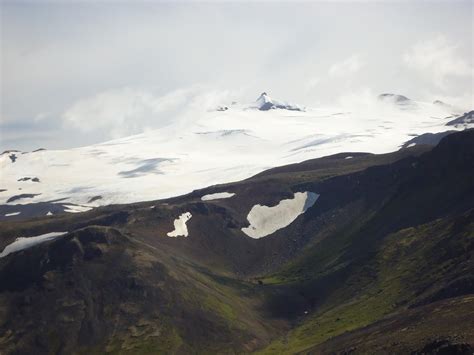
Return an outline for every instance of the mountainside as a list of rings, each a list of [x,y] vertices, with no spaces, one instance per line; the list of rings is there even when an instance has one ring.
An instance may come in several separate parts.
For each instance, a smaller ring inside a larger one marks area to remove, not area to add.
[[[345,151],[387,153],[395,150],[418,134],[444,132],[452,128],[445,125],[451,118],[443,107],[429,103],[416,102],[416,110],[402,110],[397,106],[380,102],[378,109],[367,112],[348,112],[333,108],[308,108],[303,111],[293,110],[294,106],[283,104],[262,94],[255,107],[238,104],[229,106],[224,110],[202,112],[198,111],[176,120],[168,126],[141,134],[90,146],[66,150],[48,150],[42,149],[31,152],[7,151],[0,155],[0,167],[2,174],[0,185],[0,219],[15,220],[36,216],[78,212],[113,203],[128,203],[153,200],[181,195],[209,185],[242,180],[270,168],[299,162]],[[270,104],[274,109],[262,110],[264,104]],[[464,129],[470,125],[464,125],[454,129]]]
[[[469,111],[471,112],[467,112],[455,119],[447,123],[447,125],[452,126],[464,126],[468,127],[470,125],[474,124],[474,111]]]
[[[420,144],[387,154],[343,153],[270,169],[245,180],[213,186],[164,200],[98,207],[88,212],[44,217],[21,221],[0,221],[0,249],[13,251],[0,257],[0,347],[4,353],[171,353],[345,353],[433,353],[440,349],[470,354],[474,345],[474,130],[446,135],[436,147]],[[33,236],[37,237],[34,246],[26,242]],[[53,232],[68,232],[61,235],[43,235]]]

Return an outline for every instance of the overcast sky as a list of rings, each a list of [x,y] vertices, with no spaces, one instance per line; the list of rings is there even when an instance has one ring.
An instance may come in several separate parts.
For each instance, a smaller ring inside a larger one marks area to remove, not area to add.
[[[252,101],[264,90],[276,98],[308,106],[347,104],[355,99],[385,92],[400,93],[416,100],[432,101],[438,98],[466,109],[473,108],[473,1],[346,2],[336,1],[290,3],[260,2],[210,3],[105,1],[59,1],[49,2],[1,1],[1,94],[0,149],[66,148],[88,144],[139,132],[169,123],[185,106],[202,109],[233,100]]]

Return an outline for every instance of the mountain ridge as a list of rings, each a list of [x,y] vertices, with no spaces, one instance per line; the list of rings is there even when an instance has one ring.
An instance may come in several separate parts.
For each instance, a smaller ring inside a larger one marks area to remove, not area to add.
[[[400,324],[392,337],[401,336],[402,328],[416,324],[411,314],[425,314],[439,305],[446,311],[435,313],[440,318],[410,329],[408,338],[391,340],[390,348],[396,352],[420,351],[437,339],[444,344],[473,344],[474,340],[469,321],[473,289],[458,286],[474,276],[473,257],[474,247],[472,199],[474,195],[474,148],[473,129],[446,136],[435,148],[419,146],[384,155],[346,153],[271,170],[243,181],[214,186],[185,195],[165,200],[101,207],[76,215],[62,215],[19,222],[0,222],[0,246],[4,248],[18,236],[27,237],[44,233],[69,231],[65,236],[0,258],[0,315],[0,343],[7,353],[35,351],[67,353],[71,349],[116,353],[197,352],[244,353],[256,351],[271,353],[325,352],[329,349],[364,353],[365,348],[387,353],[386,337],[376,334],[393,320]],[[255,204],[273,206],[301,191],[309,191],[320,194],[315,204],[284,228],[260,239],[249,238],[240,229],[248,226],[247,214]],[[173,220],[186,211],[193,215],[187,222],[189,235],[170,239],[165,233],[173,231]],[[202,201],[202,196],[227,191],[226,198]],[[372,338],[367,348],[356,339]],[[47,326],[35,327],[47,319]]]

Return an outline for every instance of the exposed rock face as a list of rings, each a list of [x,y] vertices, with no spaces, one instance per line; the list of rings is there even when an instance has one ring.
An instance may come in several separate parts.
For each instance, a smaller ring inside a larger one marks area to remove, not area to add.
[[[16,201],[17,200],[28,198],[28,199],[33,198],[36,196],[41,195],[39,194],[18,194],[20,195],[15,195],[11,197],[7,200],[7,203]]]
[[[448,135],[453,133],[457,131],[445,131],[447,132],[433,133],[426,133],[415,137],[409,140],[401,146],[403,147],[401,148],[406,148],[415,146],[416,145],[429,145],[434,146],[438,144],[441,140],[442,139]]]
[[[257,107],[260,111],[267,111],[273,109],[282,109],[294,111],[304,111],[303,109],[298,106],[282,102],[277,101],[270,98],[266,92],[263,92],[260,96],[256,101]]]
[[[461,116],[447,123],[447,125],[452,126],[465,126],[474,125],[474,110],[466,113],[465,113]]]
[[[383,93],[385,94],[380,94],[378,98],[381,100],[392,100],[397,103],[405,103],[411,101],[410,99],[403,95],[396,94],[390,93]]]
[[[401,109],[412,109],[416,108],[416,103],[407,97],[403,95],[396,94],[390,93],[385,93],[378,96],[378,100],[383,102],[392,104]]]

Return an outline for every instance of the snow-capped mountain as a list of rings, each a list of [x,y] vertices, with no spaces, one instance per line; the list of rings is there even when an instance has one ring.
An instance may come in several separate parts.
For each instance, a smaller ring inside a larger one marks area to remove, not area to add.
[[[402,109],[413,109],[417,108],[417,104],[414,101],[403,95],[390,93],[379,94],[378,99],[382,102],[388,103],[396,106]]]
[[[281,102],[273,99],[265,92],[263,92],[256,101],[256,108],[262,111],[267,111],[273,109],[283,109],[293,111],[304,111],[304,109],[296,105],[290,104],[285,102]]]
[[[176,119],[172,125],[137,135],[79,148],[64,150],[40,150],[32,152],[7,151],[0,156],[0,167],[2,174],[0,185],[0,204],[12,205],[38,202],[59,201],[73,213],[101,205],[152,200],[180,195],[201,187],[244,179],[269,168],[341,152],[362,152],[383,153],[396,150],[405,142],[419,134],[442,132],[452,128],[445,125],[449,120],[446,110],[430,103],[416,102],[417,110],[398,110],[382,104],[377,109],[366,112],[348,112],[335,108],[308,108],[304,111],[296,110],[295,106],[283,105],[263,93],[257,101],[257,109],[250,109],[243,105],[232,105],[226,110],[196,113],[192,118]]]

